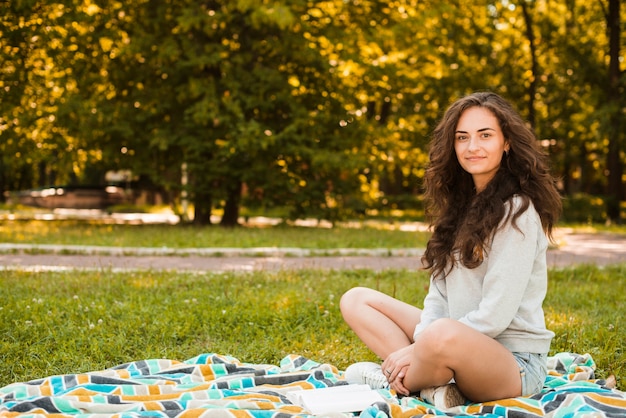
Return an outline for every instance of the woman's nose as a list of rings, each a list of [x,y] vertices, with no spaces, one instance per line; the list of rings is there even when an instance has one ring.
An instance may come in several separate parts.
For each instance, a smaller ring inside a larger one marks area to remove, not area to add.
[[[471,150],[475,150],[479,148],[478,142],[475,136],[470,136],[468,144],[468,149]]]

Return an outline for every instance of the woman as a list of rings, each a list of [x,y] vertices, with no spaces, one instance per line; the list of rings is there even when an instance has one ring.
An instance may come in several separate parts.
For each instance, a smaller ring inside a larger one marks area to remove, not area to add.
[[[542,389],[546,373],[546,359],[554,333],[546,329],[542,305],[547,289],[546,249],[561,208],[561,200],[543,154],[532,131],[508,102],[496,94],[480,92],[464,97],[451,105],[434,131],[430,147],[430,164],[425,175],[425,192],[433,232],[421,261],[431,274],[430,287],[422,310],[374,290],[360,287],[351,289],[342,296],[340,307],[344,319],[364,343],[383,360],[382,365],[374,363],[357,363],[346,369],[346,379],[351,382],[367,383],[376,388],[390,387],[401,395],[420,392],[420,396],[437,407],[448,408],[465,403],[466,399],[479,402],[533,394]]]

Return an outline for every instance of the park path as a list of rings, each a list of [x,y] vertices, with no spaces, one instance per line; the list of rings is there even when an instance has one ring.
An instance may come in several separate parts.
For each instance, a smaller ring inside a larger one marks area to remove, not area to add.
[[[0,244],[0,269],[55,270],[73,269],[150,270],[167,270],[203,272],[246,271],[292,269],[370,269],[374,270],[395,269],[415,270],[420,268],[421,249],[398,250],[366,250],[360,249],[336,250],[331,254],[321,254],[297,248],[213,249],[195,249],[181,250],[150,248],[89,247],[67,246],[39,246]],[[593,264],[603,266],[613,264],[626,264],[626,236],[600,233],[574,233],[570,231],[559,231],[559,246],[548,251],[548,267],[559,268],[582,264]]]

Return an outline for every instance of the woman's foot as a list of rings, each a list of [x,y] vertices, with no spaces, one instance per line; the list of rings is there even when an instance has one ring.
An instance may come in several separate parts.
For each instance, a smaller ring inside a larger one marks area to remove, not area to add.
[[[433,405],[439,409],[445,410],[456,406],[463,405],[467,402],[467,400],[455,383],[450,383],[446,385],[428,388],[420,391],[420,396],[424,401]]]
[[[355,363],[351,365],[345,370],[344,377],[347,382],[353,384],[367,384],[373,389],[386,389],[390,386],[386,376],[384,375],[380,365],[372,362],[361,362],[359,363]]]

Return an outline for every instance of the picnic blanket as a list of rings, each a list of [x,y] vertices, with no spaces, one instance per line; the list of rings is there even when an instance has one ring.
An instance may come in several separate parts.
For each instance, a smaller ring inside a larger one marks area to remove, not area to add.
[[[65,417],[182,417],[283,418],[312,416],[302,408],[290,402],[285,394],[294,390],[309,390],[347,384],[343,378],[343,372],[333,365],[320,363],[297,355],[288,355],[277,365],[244,363],[233,357],[211,353],[206,353],[184,361],[153,359],[132,362],[101,371],[53,376],[27,382],[11,384],[0,389],[0,416]],[[591,356],[571,353],[560,353],[549,358],[549,372],[543,391],[535,396],[514,398],[457,407],[449,411],[438,410],[416,397],[398,397],[391,391],[381,390],[384,400],[355,413],[333,413],[324,415],[337,418],[358,416],[364,418],[460,416],[527,418],[534,417],[566,418],[575,417],[626,417],[626,394],[612,387],[614,382],[594,378],[595,365]]]

